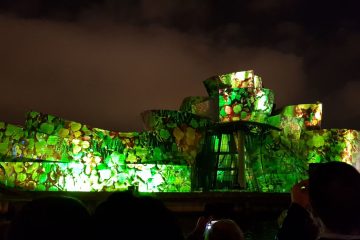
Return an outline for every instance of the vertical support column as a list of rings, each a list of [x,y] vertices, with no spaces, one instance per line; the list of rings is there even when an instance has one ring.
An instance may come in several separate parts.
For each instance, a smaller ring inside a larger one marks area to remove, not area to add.
[[[245,189],[246,188],[245,169],[245,136],[243,131],[239,130],[237,131],[238,145],[237,149],[238,151],[238,160],[239,164],[238,171],[238,182],[240,186],[241,189]]]
[[[222,134],[220,133],[216,133],[216,135],[219,140],[216,151],[216,154],[212,155],[213,158],[211,162],[212,162],[211,167],[211,177],[212,183],[211,188],[214,189],[218,187],[217,180],[217,175],[219,163],[220,154],[221,152],[222,138]]]

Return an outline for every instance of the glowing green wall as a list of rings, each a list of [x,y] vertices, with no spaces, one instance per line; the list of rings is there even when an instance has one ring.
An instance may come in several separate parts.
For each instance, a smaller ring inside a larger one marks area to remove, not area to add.
[[[341,161],[346,162],[356,167],[359,161],[360,136],[359,131],[342,129],[322,129],[324,130],[303,131],[299,139],[292,139],[286,138],[282,132],[276,131],[271,131],[264,136],[254,135],[246,137],[246,147],[247,151],[246,158],[246,177],[249,191],[272,192],[286,192],[290,190],[293,184],[302,179],[308,178],[308,163],[318,163],[330,161]]]
[[[250,121],[262,123],[266,122],[266,120],[271,113],[273,108],[274,96],[271,90],[262,88],[263,89],[243,88],[228,88],[224,89],[219,89],[219,121],[222,122],[245,121]]]
[[[290,105],[280,109],[273,109],[275,101],[273,92],[262,87],[262,80],[251,70],[219,75],[203,81],[209,96],[186,97],[178,110],[148,110],[141,113],[145,128],[144,132],[118,132],[91,127],[85,124],[68,120],[52,115],[32,111],[26,114],[25,127],[0,122],[0,185],[21,190],[50,191],[121,191],[133,186],[144,192],[190,192],[196,179],[197,156],[204,149],[216,156],[217,166],[210,169],[216,181],[213,190],[229,190],[228,182],[235,182],[241,178],[245,178],[246,188],[241,191],[260,192],[288,192],[294,183],[307,177],[308,164],[313,162],[344,161],[356,167],[360,167],[360,135],[358,131],[349,129],[321,129],[322,103]],[[209,161],[215,158],[209,157],[200,161]],[[244,170],[242,173],[240,161],[244,163]]]
[[[205,87],[210,97],[218,97],[219,89],[230,88],[249,88],[262,89],[262,79],[258,76],[255,75],[253,70],[248,70],[250,71],[245,71],[235,72],[219,75],[211,77],[203,81]]]
[[[120,164],[114,156],[108,164],[97,164],[96,162],[86,163],[61,163],[39,162],[0,162],[2,169],[7,174],[2,174],[0,181],[8,187],[23,190],[50,191],[119,191],[128,189],[131,186],[137,187],[140,192],[189,192],[191,185],[189,171],[189,167],[176,165],[134,164]]]
[[[262,80],[251,70],[218,75],[205,80],[204,84],[210,97],[219,99],[219,117],[218,122],[226,125],[228,129],[232,129],[235,139],[239,137],[239,132],[245,135],[244,146],[237,145],[236,149],[244,149],[245,167],[246,191],[259,192],[286,192],[290,190],[293,184],[302,179],[307,178],[308,164],[312,162],[343,161],[359,168],[359,160],[360,143],[359,134],[356,130],[338,129],[321,129],[322,113],[322,103],[317,103],[286,106],[281,109],[273,109],[274,96],[271,90],[262,87]],[[225,163],[228,159],[237,158],[237,153],[230,153],[222,156]],[[261,131],[251,127],[252,123],[261,123]],[[216,175],[218,182],[223,181],[222,176],[224,172]],[[240,177],[234,173],[233,179]],[[229,134],[229,130],[225,131],[223,135]],[[229,169],[227,178],[232,174]],[[229,163],[226,168],[231,169]],[[242,141],[238,139],[236,144]]]
[[[201,145],[204,127],[208,124],[208,120],[200,118],[190,113],[174,111],[155,110],[142,113],[145,121],[151,130],[144,132],[131,132],[127,133],[115,132],[92,127],[78,122],[70,121],[51,115],[32,111],[27,114],[26,128],[4,123],[0,124],[0,157],[2,169],[2,175],[1,182],[7,186],[22,189],[42,191],[112,191],[123,190],[131,186],[137,186],[139,191],[159,191],[163,192],[174,191],[190,191],[191,181],[191,166]]]

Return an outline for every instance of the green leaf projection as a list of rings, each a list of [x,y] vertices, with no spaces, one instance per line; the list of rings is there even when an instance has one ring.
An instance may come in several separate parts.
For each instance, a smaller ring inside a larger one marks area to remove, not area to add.
[[[280,114],[274,115],[267,119],[267,123],[273,126],[281,128],[289,128],[293,130],[298,129],[298,130],[303,129],[321,129],[322,111],[322,103],[317,103],[315,104],[302,104],[287,106],[282,109],[281,110]]]
[[[261,78],[249,70],[215,76],[203,81],[209,96],[186,97],[178,110],[147,110],[141,113],[145,128],[143,132],[118,132],[96,128],[83,123],[67,120],[57,116],[31,111],[27,113],[24,127],[0,122],[0,185],[19,190],[44,191],[121,191],[133,187],[142,192],[189,192],[204,189],[216,191],[281,192],[288,192],[294,183],[307,177],[308,164],[332,161],[343,161],[360,168],[360,135],[358,131],[350,129],[321,129],[322,103],[290,105],[279,109],[274,109],[275,101],[273,92],[269,89],[263,88]]]
[[[269,115],[270,115],[273,107],[273,103],[274,97],[272,91],[268,89],[240,88],[228,88],[224,89],[219,89],[219,110],[220,108],[219,118],[220,122],[245,121],[251,121],[255,122],[264,123]]]
[[[203,82],[208,93],[210,97],[217,97],[219,92],[219,89],[230,88],[246,88],[261,89],[262,87],[262,81],[260,77],[255,75],[253,70],[248,70],[250,71],[244,71],[236,72],[220,75],[214,76],[207,79]]]
[[[153,160],[169,163],[173,163],[176,162],[180,164],[185,164],[189,166],[194,165],[195,159],[197,154],[201,149],[205,134],[206,129],[210,124],[210,120],[193,114],[189,112],[165,110],[150,110],[142,112],[142,117],[144,121],[146,129],[152,131],[153,142],[151,144],[153,148],[152,152],[153,152],[152,156]]]
[[[189,169],[185,166],[146,164],[111,165],[111,168],[107,165],[94,165],[79,163],[61,163],[39,162],[1,162],[2,170],[6,172],[5,176],[0,179],[8,186],[23,189],[41,191],[114,191],[125,190],[132,186],[136,186],[141,192],[186,192],[190,191]],[[90,171],[85,170],[90,167]]]
[[[191,113],[177,111],[155,110],[142,113],[144,117],[148,117],[153,131],[120,133],[91,127],[74,121],[68,121],[58,117],[33,111],[27,114],[26,129],[10,124],[1,123],[1,140],[0,144],[1,158],[4,177],[2,183],[19,189],[53,191],[114,191],[126,189],[130,186],[136,186],[141,191],[160,191],[164,192],[173,191],[190,191],[191,183],[191,165],[194,161],[204,135],[205,128],[209,123],[208,119],[199,117]]]
[[[180,107],[180,111],[183,111],[190,112],[196,115],[209,118],[215,121],[218,119],[218,99],[211,98],[207,97],[185,97]]]

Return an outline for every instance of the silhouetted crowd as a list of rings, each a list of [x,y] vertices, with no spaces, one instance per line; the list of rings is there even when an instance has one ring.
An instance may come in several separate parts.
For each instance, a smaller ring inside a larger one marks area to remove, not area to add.
[[[0,239],[13,240],[35,239],[40,240],[120,239],[197,240],[245,240],[244,233],[237,221],[231,208],[212,204],[206,204],[203,213],[190,233],[184,233],[176,218],[175,213],[169,210],[162,201],[154,197],[137,195],[127,191],[113,193],[104,201],[97,205],[93,211],[89,211],[88,207],[81,201],[75,198],[66,196],[50,196],[38,198],[24,204],[9,223],[0,225]],[[291,203],[288,209],[281,215],[278,233],[271,239],[284,240],[336,240],[345,239],[360,240],[360,174],[353,166],[340,162],[331,162],[322,164],[311,164],[309,170],[309,178],[294,185],[291,194]]]
[[[177,224],[175,216],[161,201],[155,198],[144,196],[137,196],[130,192],[117,192],[112,194],[104,201],[99,204],[93,212],[90,212],[86,205],[81,201],[75,198],[66,196],[51,196],[38,198],[27,203],[18,211],[6,230],[5,229],[3,239],[14,240],[26,239],[47,240],[58,240],[123,239],[157,239],[161,240],[170,239],[179,240],[184,239],[180,226]]]
[[[310,164],[309,169],[309,179],[304,180],[293,186],[291,193],[292,202],[282,222],[278,233],[275,239],[282,240],[331,240],[338,240],[345,239],[360,240],[360,174],[355,168],[348,164],[341,162],[330,162],[319,164]]]

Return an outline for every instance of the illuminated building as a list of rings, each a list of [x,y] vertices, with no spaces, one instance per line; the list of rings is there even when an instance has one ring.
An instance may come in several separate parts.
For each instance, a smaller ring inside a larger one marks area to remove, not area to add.
[[[212,77],[204,81],[209,97],[186,97],[178,111],[166,110],[146,110],[141,115],[146,126],[144,131],[123,133],[94,128],[84,124],[33,111],[28,113],[24,127],[0,122],[0,144],[1,168],[0,183],[9,188],[23,190],[48,191],[119,191],[135,187],[141,192],[188,192],[206,189],[222,191],[239,190],[253,192],[287,192],[296,181],[307,177],[308,163],[324,162],[329,160],[342,161],[357,166],[360,137],[358,131],[347,129],[321,129],[322,103],[292,105],[279,109],[274,109],[275,98],[271,90],[262,87],[262,79],[251,71],[242,71]]]

